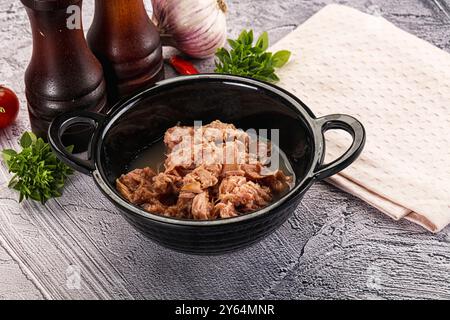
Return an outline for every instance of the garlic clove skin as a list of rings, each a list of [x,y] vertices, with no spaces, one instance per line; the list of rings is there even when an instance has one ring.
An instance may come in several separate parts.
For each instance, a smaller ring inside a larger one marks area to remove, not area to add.
[[[216,53],[217,49],[224,46],[227,36],[227,28],[226,15],[227,7],[224,0],[152,0],[153,10],[153,20],[160,30],[164,44],[173,46],[189,56],[196,58],[207,58],[212,56]]]

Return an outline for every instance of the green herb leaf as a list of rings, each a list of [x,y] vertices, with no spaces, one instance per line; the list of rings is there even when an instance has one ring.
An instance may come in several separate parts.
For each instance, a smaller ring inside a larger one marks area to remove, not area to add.
[[[17,184],[17,175],[14,175],[12,179],[10,181],[8,185],[8,188],[15,188],[15,187]]]
[[[243,30],[239,36],[237,40],[237,42],[245,43],[247,38],[247,31],[245,30]]]
[[[272,63],[274,67],[279,68],[283,67],[289,60],[291,55],[291,52],[286,50],[282,50],[275,53],[272,58]]]
[[[231,39],[229,39],[227,40],[229,44],[232,49],[235,49],[240,45],[239,42],[235,41]]]
[[[29,132],[25,132],[22,136],[20,140],[20,144],[22,147],[23,148],[27,148],[31,146],[35,141],[36,143],[36,137],[33,133]]]
[[[253,30],[251,30],[247,33],[246,39],[246,43],[249,47],[250,46],[253,44],[254,35],[253,34]]]
[[[262,49],[260,50],[265,51],[268,49],[269,45],[269,39],[268,34],[267,32],[263,32],[258,39],[257,44],[256,42],[256,47]]]
[[[74,147],[74,145],[72,145],[67,147],[66,148],[67,152],[72,153],[73,153]],[[54,156],[53,152],[52,155]]]
[[[215,69],[216,73],[232,74],[250,77],[261,80],[271,82],[279,81],[278,77],[275,73],[275,68],[279,68],[285,65],[288,61],[291,55],[289,51],[285,50],[280,51],[274,54],[267,52],[269,45],[269,38],[267,32],[263,32],[259,37],[253,47],[254,35],[252,30],[243,30],[236,40],[229,39],[228,42],[231,48],[230,52],[224,48],[219,48],[216,54]]]
[[[12,157],[13,157],[18,153],[14,150],[10,149],[6,149],[2,151],[3,158],[8,167],[9,167],[8,163]]]
[[[19,192],[19,203],[26,199],[30,199],[44,203],[48,200],[55,197],[59,197],[66,181],[69,175],[73,174],[73,170],[57,159],[56,155],[52,151],[49,145],[39,138],[39,140],[32,132],[25,132],[22,136],[19,142],[23,150],[19,153],[10,149],[2,150],[3,157],[8,167],[10,172],[14,174],[9,183],[8,187]],[[67,148],[68,152],[73,152],[73,146]]]

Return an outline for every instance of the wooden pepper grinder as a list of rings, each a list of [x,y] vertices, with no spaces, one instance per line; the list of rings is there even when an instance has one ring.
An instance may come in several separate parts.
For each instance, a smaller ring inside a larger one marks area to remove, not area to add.
[[[32,131],[38,136],[46,139],[49,125],[54,118],[62,113],[82,109],[100,113],[106,107],[106,86],[101,65],[88,47],[82,28],[81,15],[82,0],[20,0],[25,6],[31,24],[33,41],[33,48],[32,57],[25,75],[26,94]],[[69,128],[63,139],[66,144],[75,146],[76,151],[84,151],[91,134],[86,126]],[[75,23],[71,24],[71,17]]]
[[[112,103],[135,92],[139,89],[149,87],[153,85],[164,77],[162,49],[160,36],[156,28],[149,18],[144,6],[143,0],[96,0],[94,20],[88,34],[88,44],[103,66],[107,82],[109,102]]]

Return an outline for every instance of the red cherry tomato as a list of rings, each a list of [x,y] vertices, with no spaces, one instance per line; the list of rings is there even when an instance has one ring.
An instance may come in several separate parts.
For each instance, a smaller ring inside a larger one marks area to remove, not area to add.
[[[7,88],[0,86],[0,129],[7,127],[13,123],[17,117],[19,110],[19,101],[17,97],[13,91]]]

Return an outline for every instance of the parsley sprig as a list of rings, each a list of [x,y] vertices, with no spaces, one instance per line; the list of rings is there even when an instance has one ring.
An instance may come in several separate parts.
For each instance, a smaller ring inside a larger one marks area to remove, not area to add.
[[[282,67],[290,60],[291,52],[286,50],[282,50],[275,53],[267,52],[269,45],[268,32],[263,32],[257,40],[255,45],[253,45],[254,41],[253,31],[243,30],[237,40],[228,39],[231,50],[223,48],[218,49],[216,56],[218,60],[216,63],[216,73],[221,73],[245,76],[269,82],[277,82],[279,79],[274,70]]]
[[[60,161],[52,151],[49,145],[40,138],[37,138],[32,132],[25,132],[19,141],[23,151],[19,153],[11,149],[2,150],[3,158],[10,172],[14,174],[8,186],[13,189],[17,190],[20,194],[19,202],[21,202],[25,199],[30,199],[44,203],[49,199],[61,196],[62,190],[69,175],[73,174],[73,170]],[[69,147],[68,151],[72,152],[73,147]]]

